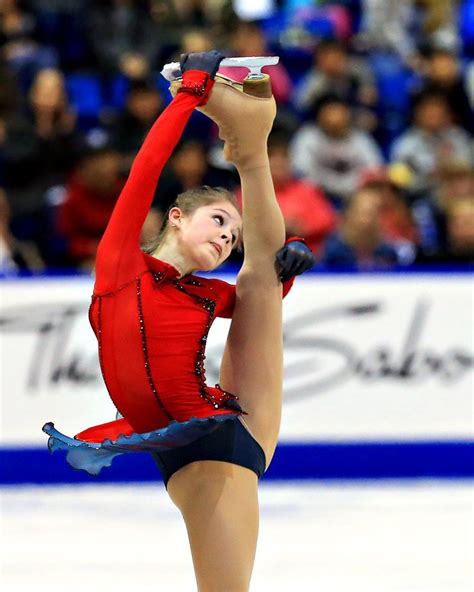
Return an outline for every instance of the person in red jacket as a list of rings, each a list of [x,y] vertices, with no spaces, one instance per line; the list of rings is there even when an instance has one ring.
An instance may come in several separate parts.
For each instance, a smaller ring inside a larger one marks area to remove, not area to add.
[[[59,206],[56,214],[55,225],[58,235],[65,240],[65,253],[67,262],[84,270],[93,271],[95,264],[95,259],[98,246],[124,184],[121,172],[121,158],[119,153],[109,145],[99,148],[89,148],[83,152],[66,186],[66,195],[64,200]],[[161,222],[160,212],[155,208],[150,208],[141,235],[141,242],[147,243],[149,235],[159,229]]]
[[[80,267],[92,269],[94,264],[96,251],[99,243],[124,184],[120,172],[120,154],[109,146],[98,149],[92,148],[85,150],[78,161],[66,186],[66,195],[64,201],[58,206],[55,222],[56,230],[66,241],[66,253],[72,264]]]
[[[73,439],[59,433],[51,423],[44,426],[51,450],[67,448],[69,464],[94,474],[110,464],[115,455],[138,450],[151,452],[161,470],[170,496],[185,519],[199,590],[248,590],[255,555],[258,526],[257,482],[273,457],[279,432],[282,396],[282,280],[287,293],[295,276],[313,264],[312,252],[298,238],[285,245],[284,222],[275,198],[266,145],[276,111],[274,98],[255,98],[224,84],[213,84],[222,55],[216,51],[181,56],[182,81],[172,102],[156,121],[137,156],[97,251],[96,278],[89,316],[99,344],[99,359],[107,389],[123,418],[84,430]],[[218,189],[205,188],[182,193],[167,214],[165,225],[152,254],[141,251],[138,239],[160,175],[194,109],[199,108],[218,123],[228,159],[234,163],[241,177],[244,207],[242,217],[228,193]],[[204,359],[208,331],[216,316],[233,317],[221,366],[220,384],[210,388],[205,381]],[[242,239],[246,253],[235,287],[223,281],[194,275],[194,271],[216,269]],[[279,276],[275,264],[275,253],[279,264]]]

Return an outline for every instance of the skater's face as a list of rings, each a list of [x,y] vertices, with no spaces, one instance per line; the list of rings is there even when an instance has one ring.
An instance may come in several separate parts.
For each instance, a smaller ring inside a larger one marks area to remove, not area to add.
[[[242,219],[236,208],[226,200],[222,200],[209,205],[199,207],[193,213],[186,215],[178,208],[172,208],[169,215],[170,230],[175,233],[180,251],[189,263],[190,268],[205,271],[213,270],[223,263],[229,256],[233,248],[240,244],[242,228]]]

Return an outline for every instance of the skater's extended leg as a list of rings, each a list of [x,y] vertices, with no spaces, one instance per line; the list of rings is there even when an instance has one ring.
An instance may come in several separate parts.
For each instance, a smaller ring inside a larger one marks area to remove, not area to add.
[[[237,300],[221,366],[220,381],[222,388],[236,394],[246,412],[245,423],[264,450],[268,464],[272,458],[279,432],[281,415],[283,366],[282,322],[282,288],[275,269],[275,254],[284,242],[284,225],[280,210],[275,198],[269,167],[265,166],[241,172],[243,196],[244,257],[244,263],[237,279]]]
[[[257,99],[240,95],[235,97],[236,106],[241,101],[240,111],[233,114],[234,119],[242,113],[252,119],[252,126],[247,120],[239,125],[229,122],[232,116],[220,104],[210,101],[206,107],[219,122],[223,139],[232,143],[225,151],[236,165],[241,179],[243,199],[243,224],[244,262],[237,279],[237,300],[221,367],[220,382],[223,388],[238,395],[242,406],[249,415],[244,417],[246,425],[265,451],[268,464],[272,458],[280,427],[282,392],[282,288],[275,269],[275,255],[284,243],[285,235],[284,221],[276,199],[269,165],[266,142],[274,118],[273,99]],[[237,93],[232,89],[227,89],[226,93]]]

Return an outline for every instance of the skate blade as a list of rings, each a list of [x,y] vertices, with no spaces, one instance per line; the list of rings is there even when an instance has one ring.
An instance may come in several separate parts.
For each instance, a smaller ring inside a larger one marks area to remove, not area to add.
[[[250,72],[249,76],[261,76],[261,70],[264,66],[275,65],[279,63],[279,56],[256,56],[254,57],[238,57],[226,58],[221,61],[220,66],[225,67],[244,67],[248,68]],[[180,68],[180,64],[177,62],[173,62],[165,65],[161,71],[161,75],[170,82],[180,79],[182,75]],[[231,79],[222,75],[218,74],[222,78],[231,81]]]

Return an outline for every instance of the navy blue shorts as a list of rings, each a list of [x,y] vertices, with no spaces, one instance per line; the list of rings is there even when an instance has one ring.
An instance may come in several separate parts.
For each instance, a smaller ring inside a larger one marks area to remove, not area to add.
[[[258,443],[237,417],[235,421],[226,421],[209,434],[198,439],[185,446],[151,454],[159,468],[166,486],[171,476],[182,467],[195,461],[206,460],[223,461],[242,466],[254,471],[259,479],[265,470],[266,462],[264,451]]]

